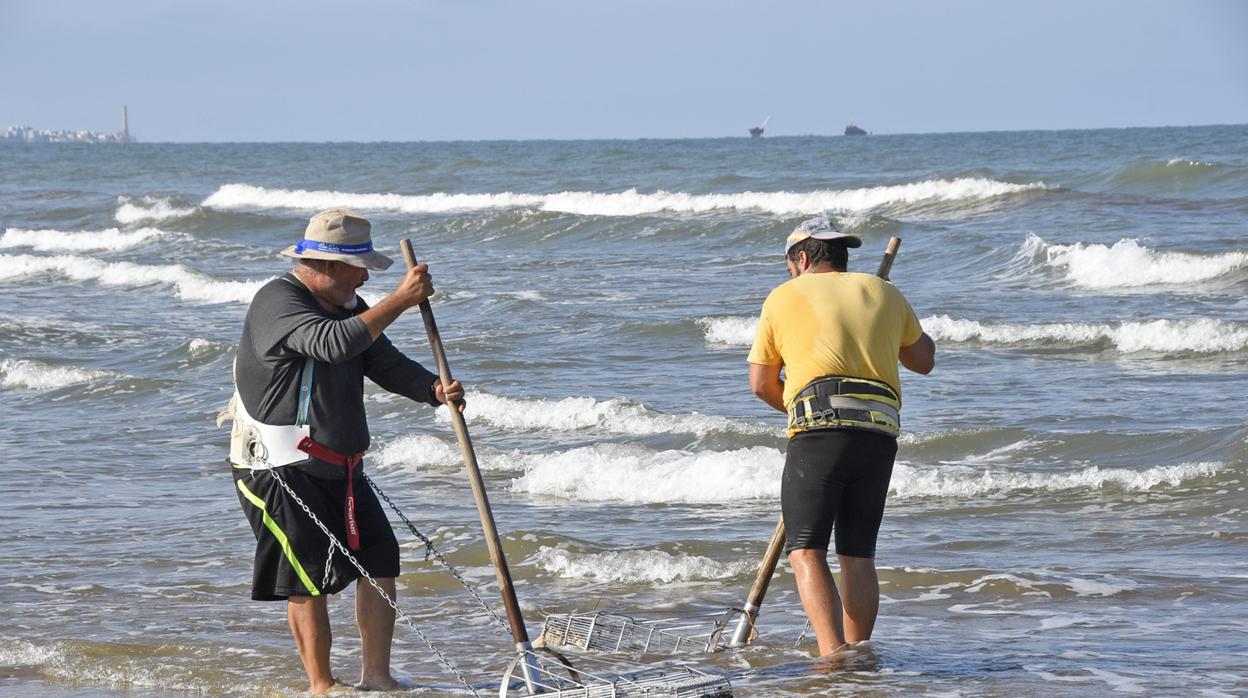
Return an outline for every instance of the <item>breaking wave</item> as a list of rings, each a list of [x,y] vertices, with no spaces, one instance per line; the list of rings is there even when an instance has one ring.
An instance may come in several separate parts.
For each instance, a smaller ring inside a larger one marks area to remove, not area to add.
[[[592,579],[598,581],[618,583],[636,583],[716,580],[727,579],[751,572],[758,563],[753,560],[742,560],[729,563],[720,562],[703,556],[670,553],[655,549],[611,551],[595,553],[575,553],[559,547],[542,546],[532,560],[536,565],[562,579]]]
[[[272,279],[257,281],[219,281],[182,265],[143,265],[126,262],[107,262],[98,259],[66,255],[50,256],[15,255],[0,255],[0,281],[42,274],[58,274],[75,281],[95,281],[105,285],[138,288],[154,284],[166,284],[174,287],[179,298],[187,301],[207,304],[230,302],[248,303],[261,286]]]
[[[700,318],[696,320],[697,324],[703,328],[704,338],[707,344],[722,346],[752,346],[757,330],[758,319],[755,315],[747,317],[722,317]]]
[[[1121,353],[1149,352],[1170,353],[1205,353],[1234,352],[1248,350],[1248,325],[1215,319],[1171,320],[1114,323],[990,324],[940,315],[921,319],[924,328],[935,340],[954,342],[977,342],[996,345],[1023,345],[1046,344],[1077,346],[1108,344]]]
[[[316,210],[337,206],[345,206],[358,209],[407,213],[442,213],[452,211],[506,208],[526,208],[579,215],[616,216],[635,216],[665,213],[705,213],[717,211],[755,211],[781,215],[819,213],[830,210],[865,211],[888,205],[967,200],[976,201],[1047,188],[1043,183],[1015,184],[980,178],[959,178],[844,190],[821,190],[809,192],[746,192],[730,194],[697,194],[661,191],[643,194],[634,189],[613,193],[571,191],[549,194],[500,193],[494,194],[448,194],[408,195],[389,193],[354,193],[279,189],[240,184],[225,184],[203,201],[202,206],[221,209],[268,208]]]
[[[0,248],[13,248],[22,247],[44,252],[105,251],[113,252],[136,248],[155,240],[173,237],[178,234],[166,232],[155,228],[143,228],[133,231],[123,232],[115,227],[99,231],[88,231],[70,232],[47,229],[35,230],[8,228],[0,237]]]
[[[1158,466],[1139,471],[1120,468],[1103,468],[1092,466],[1077,471],[1053,473],[1031,473],[991,469],[985,470],[956,465],[933,467],[910,466],[899,462],[894,468],[890,492],[899,498],[938,497],[966,498],[975,497],[999,498],[1022,492],[1056,492],[1074,490],[1098,490],[1111,487],[1127,491],[1148,491],[1163,484],[1176,487],[1186,480],[1213,476],[1224,466],[1218,462],[1187,463],[1171,466]]]
[[[599,444],[556,453],[516,455],[516,463],[525,473],[511,482],[514,492],[558,497],[579,502],[612,501],[631,503],[720,503],[747,500],[778,500],[785,455],[780,450],[762,446],[737,450],[694,452],[678,450],[657,451],[633,444]],[[1096,491],[1104,489],[1143,492],[1165,485],[1173,487],[1187,480],[1215,475],[1223,467],[1221,462],[1188,463],[1137,470],[1093,466],[1064,472],[1025,472],[997,467],[946,464],[931,466],[896,463],[889,491],[896,499],[1005,497],[1026,492]]]
[[[484,422],[503,429],[518,431],[540,430],[549,431],[578,431],[591,430],[598,433],[637,435],[680,433],[703,435],[710,433],[777,434],[775,427],[694,412],[688,414],[672,415],[654,411],[641,404],[617,398],[603,401],[587,397],[570,397],[557,400],[505,398],[485,393],[473,393],[468,396],[465,416],[471,420]],[[449,424],[450,417],[446,407],[439,407],[437,413],[438,420]]]
[[[99,380],[112,378],[120,375],[112,372],[71,366],[52,366],[38,361],[5,359],[0,362],[0,386],[17,390],[46,391],[76,385],[88,384]]]
[[[149,196],[144,196],[137,199],[121,195],[118,199],[118,208],[114,215],[115,220],[123,224],[130,224],[142,221],[159,221],[191,215],[199,210],[194,207],[179,207],[168,199]]]
[[[1208,281],[1248,267],[1248,252],[1239,251],[1209,255],[1178,252],[1163,252],[1141,245],[1136,239],[1122,239],[1113,245],[1076,243],[1072,245],[1049,244],[1033,233],[1023,244],[1020,254],[1021,258],[1035,260],[1063,274],[1064,279],[1081,288],[1096,289],[1132,288],[1159,285],[1180,285]]]

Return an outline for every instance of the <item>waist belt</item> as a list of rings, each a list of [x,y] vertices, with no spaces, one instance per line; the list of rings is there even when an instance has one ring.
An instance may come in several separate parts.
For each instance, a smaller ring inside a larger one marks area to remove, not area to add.
[[[351,550],[360,550],[360,541],[358,526],[355,516],[355,501],[353,487],[353,480],[354,470],[362,462],[363,452],[348,456],[336,452],[316,442],[310,437],[304,436],[297,445],[297,449],[316,459],[346,468],[347,472],[347,490],[344,515],[344,520],[348,541],[348,545]]]
[[[900,400],[895,391],[886,383],[874,380],[837,376],[828,376],[814,380],[801,389],[790,404],[788,412],[790,432],[799,432],[821,429],[844,428],[864,429],[882,433],[895,438],[900,434]]]

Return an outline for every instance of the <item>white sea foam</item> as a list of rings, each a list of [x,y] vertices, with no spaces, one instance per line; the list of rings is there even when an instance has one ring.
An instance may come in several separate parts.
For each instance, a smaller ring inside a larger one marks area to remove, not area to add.
[[[1248,252],[1239,251],[1208,255],[1178,252],[1163,252],[1141,245],[1136,239],[1122,239],[1113,245],[1076,243],[1072,245],[1049,244],[1037,236],[1031,234],[1023,244],[1021,254],[1024,258],[1036,260],[1062,273],[1065,279],[1080,288],[1099,289],[1134,288],[1161,285],[1180,285],[1212,280],[1229,273],[1248,267]]]
[[[1175,353],[1214,353],[1242,351],[1248,349],[1248,324],[1208,318],[1181,320],[1158,320],[1142,322],[1104,323],[994,324],[939,315],[922,318],[921,322],[926,332],[936,340],[959,343],[972,341],[1003,346],[1036,344],[1091,345],[1106,342],[1122,353],[1146,352]]]
[[[382,466],[401,466],[419,468],[433,466],[450,466],[462,463],[463,459],[459,451],[440,439],[429,435],[417,434],[402,437],[387,444],[376,457],[378,464]]]
[[[1190,160],[1183,158],[1174,158],[1167,161],[1167,166],[1172,166],[1185,165],[1193,167],[1216,167],[1216,164],[1202,161]]]
[[[592,579],[605,582],[634,583],[692,581],[728,579],[751,571],[758,563],[753,560],[742,560],[726,563],[702,556],[670,553],[655,549],[611,551],[598,553],[573,553],[561,548],[542,546],[533,559],[536,565],[562,579]]]
[[[749,317],[717,317],[701,318],[695,321],[703,328],[705,341],[710,345],[733,346],[752,346],[757,329],[758,317]]]
[[[581,501],[620,501],[636,503],[726,502],[750,499],[778,499],[783,456],[777,449],[761,447],[728,451],[657,451],[633,444],[600,444],[557,453],[527,455],[522,463],[526,473],[512,482],[512,491],[554,496]]]
[[[591,430],[598,433],[640,435],[667,433],[686,433],[700,435],[715,432],[751,434],[776,434],[776,427],[697,413],[670,415],[651,410],[644,405],[620,399],[602,401],[586,397],[572,397],[555,400],[506,398],[485,393],[473,393],[468,396],[465,416],[473,421],[480,421],[508,430],[584,431]],[[450,417],[446,407],[440,407],[437,413],[437,420],[449,423]]]
[[[111,228],[100,231],[86,231],[70,232],[47,229],[36,230],[9,228],[0,237],[0,248],[10,248],[23,247],[45,252],[119,251],[130,249],[144,245],[154,240],[171,237],[175,235],[155,228],[143,228],[132,231],[123,232],[116,228]]]
[[[512,208],[528,208],[581,215],[618,216],[635,216],[665,213],[703,213],[717,211],[759,211],[779,215],[792,215],[823,212],[828,210],[865,211],[888,205],[989,199],[993,197],[1046,188],[1043,183],[1015,184],[980,178],[961,178],[952,180],[930,180],[913,183],[845,190],[823,190],[808,192],[747,192],[731,194],[695,194],[660,191],[644,194],[632,189],[615,193],[569,191],[551,194],[500,193],[494,194],[446,194],[412,195],[275,189],[242,184],[226,184],[203,201],[203,206],[221,209],[276,208],[315,210],[336,206],[406,213],[440,213],[449,211]]]
[[[1134,581],[1113,577],[1107,577],[1101,580],[1081,579],[1075,578],[1065,584],[1079,596],[1110,596],[1134,589],[1138,586]],[[1105,581],[1106,578],[1113,581]]]
[[[512,465],[523,470],[524,475],[512,481],[512,491],[584,501],[618,501],[634,503],[706,503],[778,498],[784,454],[767,446],[727,451],[657,451],[633,444],[601,444],[548,454],[513,454]],[[1092,466],[1074,471],[1038,473],[958,465],[918,466],[898,462],[895,466],[889,491],[896,500],[935,497],[966,498],[1005,497],[1019,492],[1118,489],[1129,491],[1148,491],[1165,484],[1175,488],[1185,480],[1211,476],[1223,468],[1220,462],[1193,463],[1136,470]]]
[[[50,256],[0,255],[0,281],[4,281],[44,274],[57,274],[75,281],[95,281],[104,285],[140,288],[154,284],[172,285],[180,299],[198,303],[249,302],[259,288],[272,279],[257,281],[219,281],[181,265],[143,265],[126,262],[106,262],[95,258],[66,255]]]
[[[1147,491],[1164,484],[1174,487],[1186,480],[1212,476],[1224,466],[1220,462],[1189,463],[1136,470],[1092,466],[1076,471],[1049,473],[1032,473],[993,469],[987,470],[963,466],[945,465],[937,467],[913,466],[900,462],[895,465],[890,490],[899,498],[938,497],[966,498],[991,496],[998,497],[1025,491],[1053,492],[1075,490],[1098,490],[1109,487],[1132,491]]]
[[[46,391],[75,385],[88,384],[92,382],[117,376],[114,372],[70,366],[54,366],[31,360],[0,359],[0,386],[15,390]]]
[[[196,213],[197,209],[193,207],[189,208],[179,207],[173,204],[169,199],[148,196],[144,196],[137,199],[121,195],[118,199],[118,207],[114,217],[119,223],[128,224],[149,220],[158,221],[187,216]]]

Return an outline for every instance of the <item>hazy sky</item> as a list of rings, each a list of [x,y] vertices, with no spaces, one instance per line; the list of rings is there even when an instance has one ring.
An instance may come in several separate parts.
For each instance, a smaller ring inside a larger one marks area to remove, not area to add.
[[[770,114],[767,135],[839,134],[849,120],[878,133],[1117,127],[1248,122],[1248,3],[1235,0],[1062,0],[1024,3],[1010,0],[821,2],[682,0],[388,0],[0,0],[0,128],[19,123],[44,128],[119,130],[121,105],[129,105],[132,131],[143,141],[272,141],[690,137],[738,136]]]

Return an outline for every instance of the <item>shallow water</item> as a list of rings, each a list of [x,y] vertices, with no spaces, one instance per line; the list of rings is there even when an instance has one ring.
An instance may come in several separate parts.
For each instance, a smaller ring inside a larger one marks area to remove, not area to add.
[[[783,424],[749,393],[744,359],[762,298],[785,278],[779,242],[796,221],[825,210],[866,241],[850,267],[872,271],[890,234],[905,240],[892,275],[940,346],[935,373],[904,376],[904,431],[879,548],[883,602],[874,642],[831,664],[812,661],[813,637],[795,649],[804,620],[787,567],[773,581],[754,648],[686,659],[731,677],[737,695],[872,694],[1043,695],[1103,692],[1227,695],[1248,693],[1248,585],[1246,508],[1248,305],[1248,127],[741,140],[271,145],[0,146],[0,289],[12,302],[0,321],[0,439],[11,465],[0,474],[1,522],[10,534],[0,578],[0,692],[21,695],[270,695],[296,692],[304,684],[280,605],[248,601],[252,542],[223,463],[229,436],[212,421],[230,394],[229,364],[250,294],[289,265],[275,252],[296,239],[311,211],[343,203],[369,213],[382,250],[398,258],[398,239],[408,236],[436,278],[435,310],[455,374],[470,387],[468,419],[532,635],[546,614],[599,608],[683,614],[741,604],[777,515]],[[368,472],[492,604],[498,596],[448,417],[371,389],[368,404],[374,441]],[[508,664],[510,640],[402,527],[401,607],[485,694]],[[394,665],[438,695],[456,685],[411,630],[399,625]],[[359,667],[350,595],[331,603],[337,671],[348,677]],[[388,332],[400,346],[431,366],[418,314],[410,314]],[[395,272],[376,274],[363,291],[375,301],[398,279]]]

